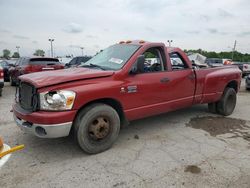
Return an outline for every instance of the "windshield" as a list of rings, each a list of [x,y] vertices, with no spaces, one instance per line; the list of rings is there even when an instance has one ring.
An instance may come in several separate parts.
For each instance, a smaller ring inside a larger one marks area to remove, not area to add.
[[[98,54],[88,61],[84,63],[81,64],[82,67],[88,67],[86,66],[93,67],[98,67],[104,70],[118,70],[122,68],[123,66],[129,59],[139,48],[140,47],[139,45],[135,45],[129,44],[130,45],[124,44],[117,44],[107,48]]]

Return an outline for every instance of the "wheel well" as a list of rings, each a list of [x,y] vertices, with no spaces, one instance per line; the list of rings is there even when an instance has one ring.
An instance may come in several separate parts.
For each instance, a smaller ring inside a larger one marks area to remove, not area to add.
[[[238,92],[238,85],[237,81],[233,80],[234,81],[229,82],[226,87],[227,89],[227,87],[232,88],[237,92]]]
[[[110,98],[105,98],[101,99],[98,99],[87,103],[78,110],[78,112],[82,110],[84,108],[94,103],[102,103],[110,106],[116,110],[119,116],[121,121],[121,125],[124,126],[128,124],[129,123],[123,111],[123,108],[120,102],[114,99]]]

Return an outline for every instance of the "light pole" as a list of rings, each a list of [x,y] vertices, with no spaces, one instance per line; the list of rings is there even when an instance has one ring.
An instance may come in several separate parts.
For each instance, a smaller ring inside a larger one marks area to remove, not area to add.
[[[53,57],[53,44],[52,44],[54,40],[55,39],[47,39],[50,41],[51,45],[51,57]]]
[[[16,46],[17,52],[20,56],[19,52],[20,46]]]
[[[168,44],[169,42],[169,47],[171,47],[171,42],[172,44],[173,40],[167,40]]]
[[[80,47],[82,54],[83,57],[83,51],[84,47]]]
[[[232,50],[232,62],[234,57],[234,51],[235,53],[237,41],[235,40],[233,49]]]

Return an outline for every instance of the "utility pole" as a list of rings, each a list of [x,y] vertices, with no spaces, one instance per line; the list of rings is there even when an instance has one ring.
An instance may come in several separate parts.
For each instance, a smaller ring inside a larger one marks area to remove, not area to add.
[[[53,57],[53,44],[52,44],[54,40],[55,39],[47,39],[50,41],[51,47],[51,57]]]
[[[16,46],[17,52],[20,56],[19,52],[20,46]]]
[[[84,47],[80,47],[82,54],[83,57],[83,51]]]
[[[168,44],[169,42],[169,47],[171,47],[171,42],[172,44],[173,40],[167,40]]]
[[[236,49],[236,47],[237,41],[235,40],[233,49],[232,50],[232,60],[233,62],[234,53]]]

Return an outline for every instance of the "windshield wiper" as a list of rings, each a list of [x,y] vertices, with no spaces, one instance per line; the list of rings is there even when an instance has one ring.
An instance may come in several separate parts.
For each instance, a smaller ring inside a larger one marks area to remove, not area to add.
[[[102,70],[107,70],[105,68],[99,65],[94,64],[90,63],[91,64],[86,65],[88,64],[85,65],[82,65],[82,67],[93,67],[100,68]]]

